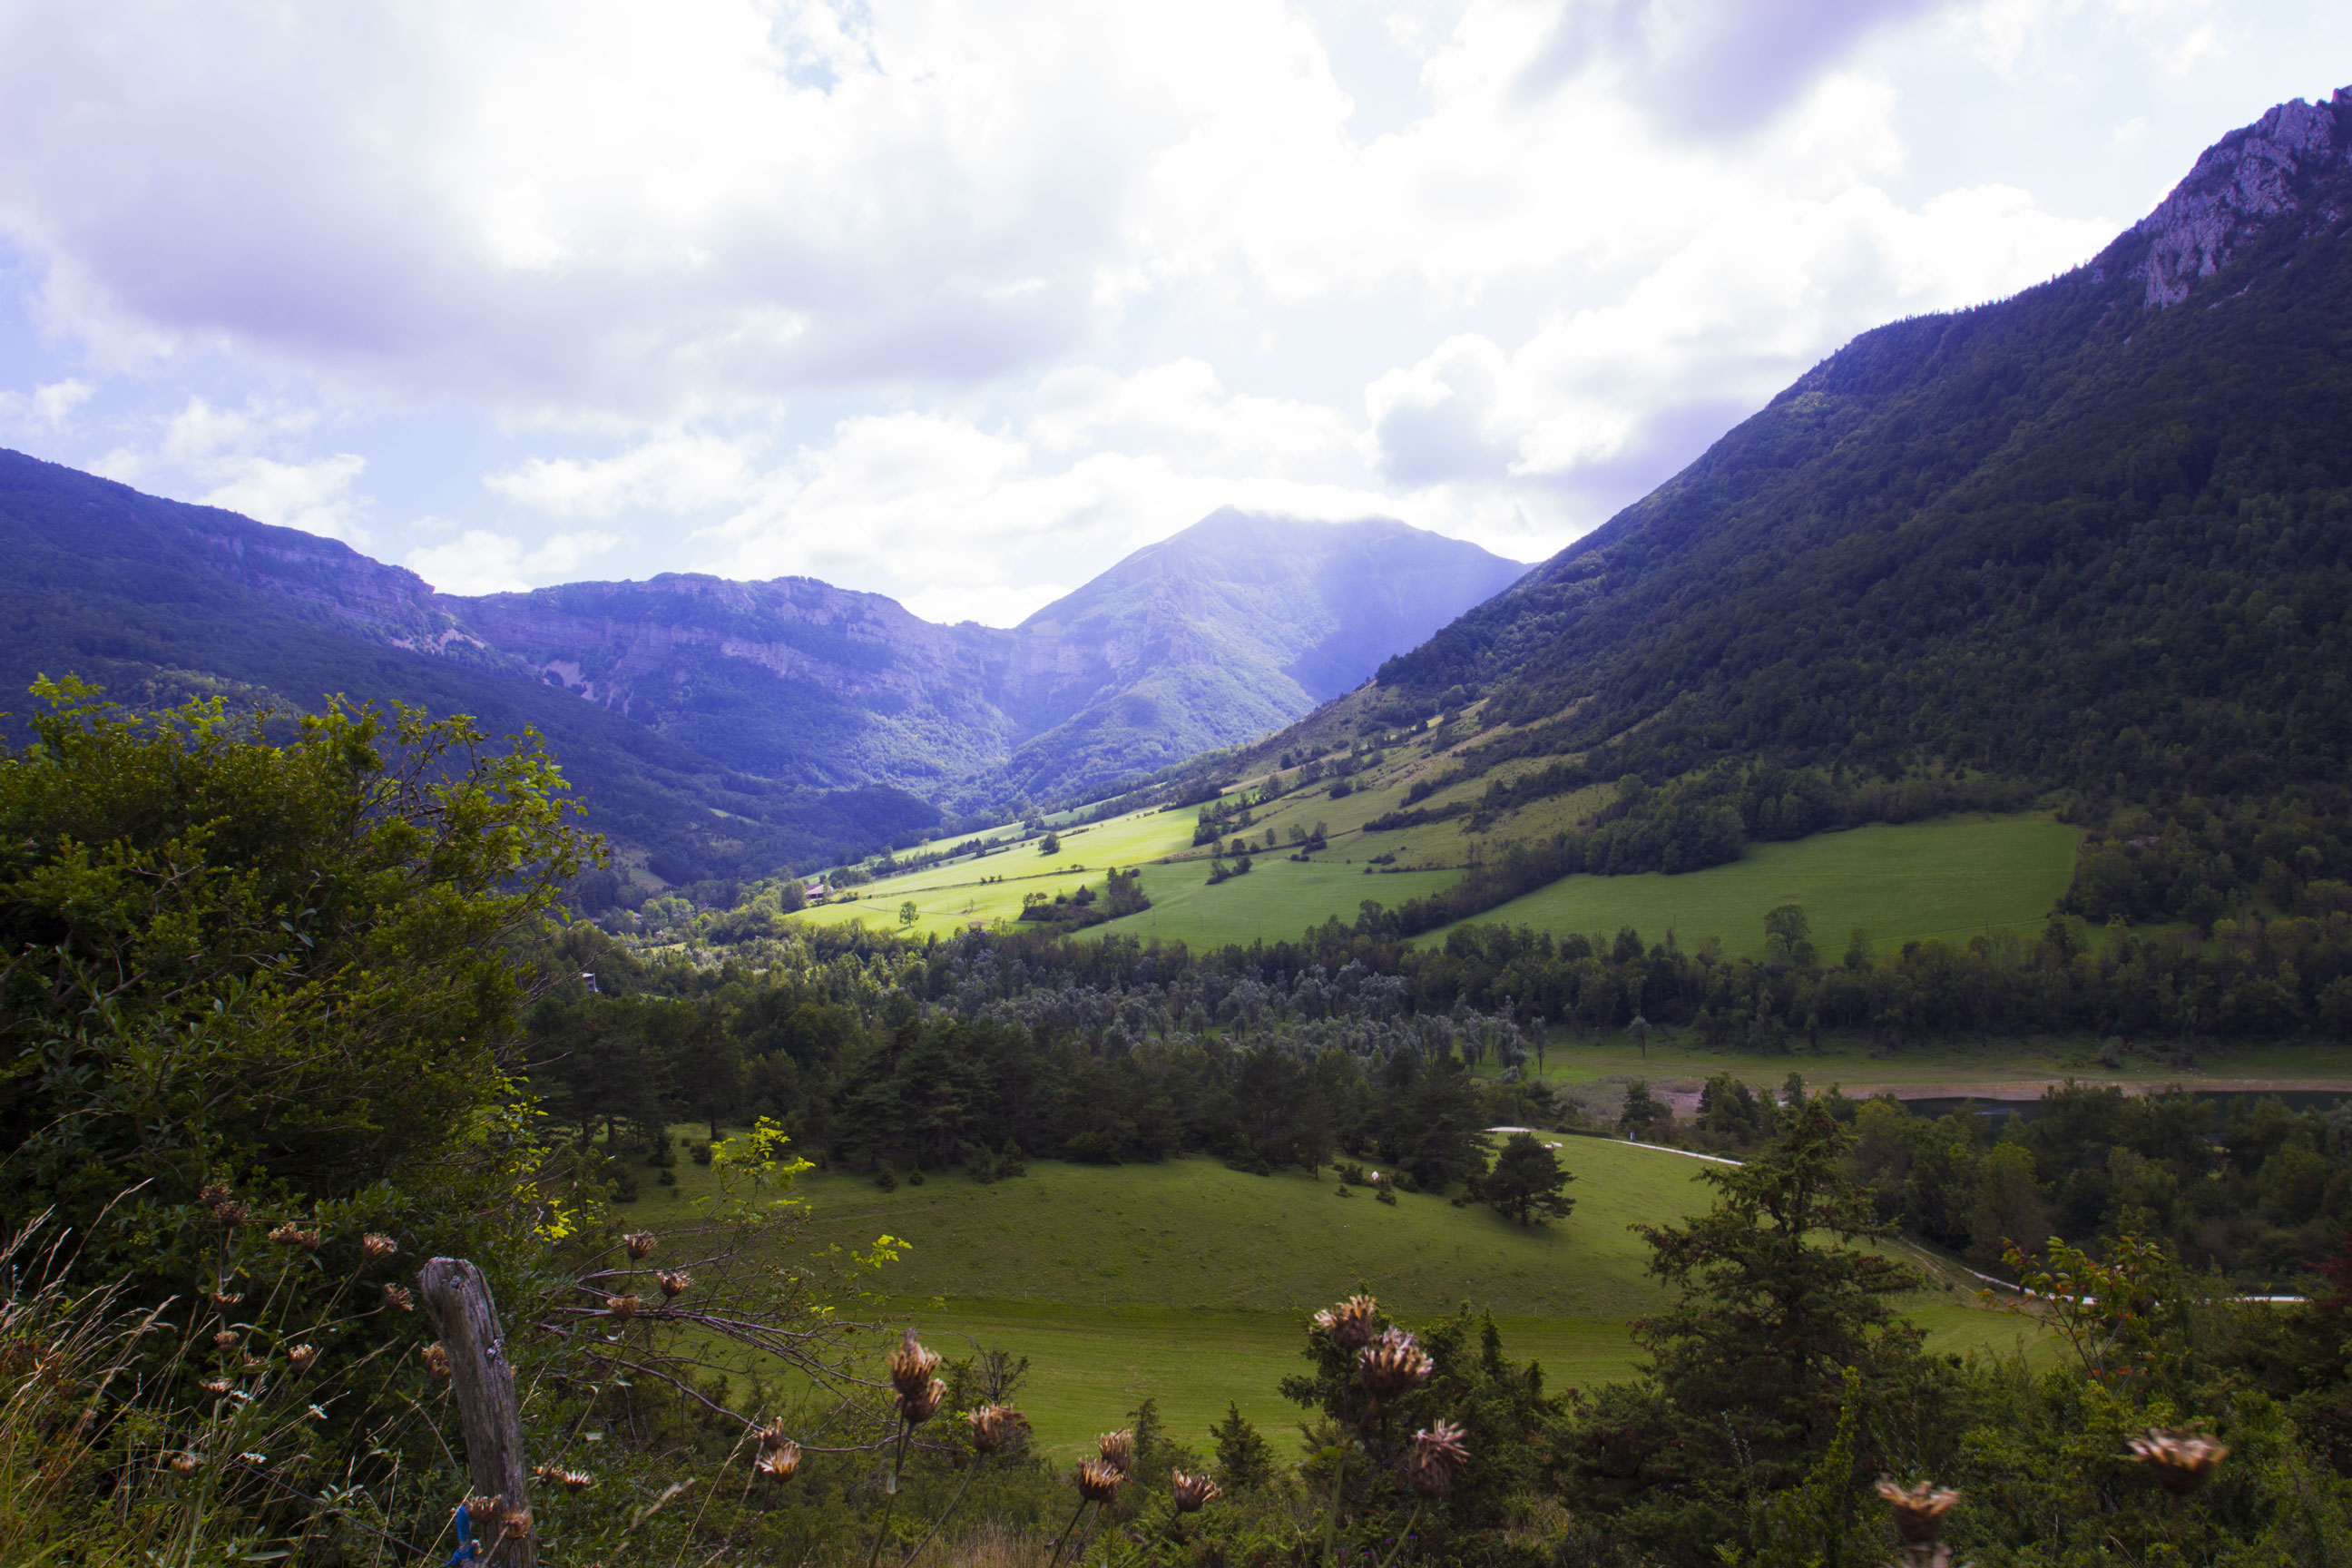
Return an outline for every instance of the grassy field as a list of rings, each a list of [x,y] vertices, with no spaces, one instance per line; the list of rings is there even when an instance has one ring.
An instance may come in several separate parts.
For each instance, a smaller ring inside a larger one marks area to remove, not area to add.
[[[813,1174],[802,1188],[820,1238],[863,1247],[886,1232],[909,1244],[882,1283],[900,1314],[949,1356],[999,1347],[1032,1361],[1021,1401],[1050,1451],[1070,1454],[1152,1395],[1179,1437],[1205,1447],[1205,1428],[1233,1404],[1278,1439],[1298,1413],[1278,1396],[1278,1379],[1297,1368],[1304,1319],[1315,1308],[1365,1287],[1409,1322],[1425,1322],[1469,1305],[1495,1314],[1509,1355],[1540,1362],[1553,1388],[1626,1376],[1636,1363],[1626,1321],[1666,1300],[1644,1271],[1649,1251],[1629,1226],[1685,1216],[1709,1202],[1698,1161],[1599,1140],[1560,1139],[1579,1205],[1565,1222],[1524,1231],[1483,1208],[1408,1193],[1392,1207],[1296,1173],[1254,1177],[1200,1156],[1145,1166],[1087,1167],[1037,1161],[1027,1176],[982,1186],[953,1173],[886,1194],[855,1174]],[[1911,1304],[1940,1349],[2009,1343],[2019,1325],[1937,1290]],[[682,1163],[676,1189],[647,1186],[635,1214],[650,1225],[701,1190],[708,1173]]]
[[[1017,918],[1027,892],[1065,893],[1090,884],[1099,888],[1108,868],[1130,867],[1191,847],[1195,813],[1147,811],[1060,832],[1062,852],[1051,857],[1040,854],[1036,842],[1015,844],[977,859],[967,858],[845,890],[844,898],[798,912],[791,918],[807,924],[864,923],[919,936]],[[919,918],[902,928],[898,912],[905,902],[916,903]]]
[[[1195,860],[1142,867],[1142,880],[1152,908],[1093,929],[1096,933],[1132,935],[1139,939],[1181,940],[1196,948],[1292,939],[1333,915],[1351,923],[1367,898],[1389,904],[1439,889],[1459,878],[1457,870],[1370,874],[1366,866],[1340,861],[1290,861],[1278,853],[1255,858],[1249,874],[1210,887],[1205,862]]]
[[[1832,958],[1843,952],[1853,928],[1864,928],[1881,949],[1927,937],[1959,939],[1993,926],[2036,931],[2071,880],[2080,831],[2043,818],[1974,816],[1894,826],[1876,825],[1788,842],[1750,845],[1739,862],[1684,874],[1568,878],[1475,917],[1480,923],[1521,924],[1556,932],[1610,933],[1628,924],[1654,942],[1671,930],[1685,948],[1706,936],[1718,937],[1730,955],[1760,953],[1764,913],[1791,898],[1805,907],[1816,945]],[[1443,930],[1422,940],[1442,942]]]

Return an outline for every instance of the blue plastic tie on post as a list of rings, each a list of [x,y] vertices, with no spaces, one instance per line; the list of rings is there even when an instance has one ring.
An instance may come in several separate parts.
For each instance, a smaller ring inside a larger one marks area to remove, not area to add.
[[[456,1512],[457,1549],[447,1560],[446,1568],[461,1568],[476,1560],[478,1554],[478,1547],[472,1537],[469,1509],[462,1503]]]

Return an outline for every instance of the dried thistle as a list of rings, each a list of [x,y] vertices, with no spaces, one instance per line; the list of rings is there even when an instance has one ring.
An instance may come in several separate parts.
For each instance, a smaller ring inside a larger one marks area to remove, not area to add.
[[[780,1419],[772,1425],[762,1427],[754,1427],[753,1433],[762,1452],[773,1452],[786,1447],[790,1441],[786,1429]]]
[[[593,1478],[584,1471],[568,1469],[558,1470],[555,1480],[567,1490],[582,1490],[593,1485]]]
[[[676,1298],[688,1289],[692,1283],[692,1277],[689,1272],[680,1269],[663,1271],[657,1274],[657,1281],[664,1298]]]
[[[616,1318],[625,1320],[635,1317],[641,1305],[640,1299],[633,1293],[606,1299],[605,1305],[607,1311]]]
[[[298,1222],[289,1220],[268,1232],[268,1239],[272,1243],[300,1247],[306,1251],[315,1252],[320,1245],[321,1234],[318,1228],[304,1228]]]
[[[1100,1436],[1097,1440],[1099,1457],[1103,1462],[1116,1468],[1123,1476],[1131,1472],[1134,1454],[1134,1442],[1132,1431],[1123,1429]]]
[[[1431,1500],[1444,1496],[1457,1475],[1466,1468],[1470,1458],[1460,1426],[1441,1419],[1429,1427],[1414,1433],[1413,1449],[1409,1464],[1409,1481],[1416,1495]]]
[[[1897,1534],[1906,1546],[1929,1546],[1942,1537],[1946,1516],[1960,1499],[1961,1493],[1948,1488],[1938,1488],[1927,1480],[1906,1489],[1889,1478],[1882,1478],[1874,1484],[1877,1494],[1890,1504]]]
[[[938,1354],[923,1348],[910,1325],[904,1331],[900,1346],[890,1355],[887,1365],[890,1377],[903,1402],[919,1395],[932,1379],[940,1360]]]
[[[429,1373],[437,1380],[447,1381],[451,1375],[451,1365],[449,1357],[444,1345],[437,1341],[426,1345],[424,1353],[425,1362]]]
[[[289,1362],[297,1373],[306,1373],[317,1361],[320,1352],[315,1346],[306,1343],[295,1345],[287,1352]]]
[[[225,1352],[233,1349],[240,1343],[240,1336],[233,1331],[224,1330],[215,1333],[212,1337],[213,1343],[216,1349]]]
[[[502,1495],[470,1496],[464,1504],[473,1535],[478,1540],[485,1538],[496,1539],[499,1527],[505,1512],[505,1500]]]
[[[177,1474],[184,1477],[194,1474],[201,1468],[201,1460],[194,1454],[184,1451],[173,1456],[169,1462],[172,1469]]]
[[[1171,1498],[1176,1511],[1181,1514],[1196,1511],[1211,1501],[1223,1495],[1222,1490],[1209,1476],[1171,1470]]]
[[[2208,1436],[2151,1429],[2142,1437],[2131,1439],[2128,1446],[2135,1457],[2150,1467],[2158,1484],[2176,1495],[2186,1495],[2199,1489],[2231,1451]]]
[[[378,1233],[367,1233],[362,1239],[361,1251],[363,1263],[372,1265],[392,1257],[399,1251],[398,1244],[390,1237]]]
[[[413,1294],[406,1289],[394,1283],[384,1283],[383,1289],[385,1306],[405,1311],[414,1311]]]
[[[1076,1474],[1076,1484],[1085,1500],[1106,1504],[1114,1498],[1119,1487],[1127,1478],[1124,1470],[1102,1459],[1087,1459],[1079,1465]]]
[[[1377,1402],[1389,1402],[1425,1384],[1434,1370],[1434,1363],[1420,1347],[1412,1334],[1392,1326],[1358,1352],[1358,1375],[1368,1394]]]
[[[969,1412],[966,1417],[974,1447],[981,1454],[995,1454],[1012,1445],[1030,1428],[1026,1418],[1015,1407],[991,1404]]]
[[[234,1226],[243,1223],[250,1217],[249,1206],[236,1199],[227,1186],[218,1182],[205,1184],[200,1191],[199,1201],[212,1215],[215,1222],[225,1226]]]
[[[203,1391],[215,1399],[226,1397],[234,1391],[235,1385],[230,1380],[220,1378],[213,1378],[203,1382],[200,1385]]]
[[[764,1451],[755,1462],[754,1468],[757,1475],[780,1482],[786,1482],[793,1479],[801,1462],[801,1450],[795,1443],[786,1440],[772,1450]]]
[[[241,1292],[234,1292],[219,1289],[205,1292],[206,1299],[218,1307],[226,1308],[235,1306],[242,1302],[245,1295]]]
[[[1313,1325],[1327,1334],[1340,1350],[1349,1352],[1359,1350],[1370,1342],[1373,1334],[1372,1322],[1378,1312],[1378,1303],[1370,1297],[1358,1293],[1336,1307],[1322,1310],[1314,1315]]]
[[[903,1415],[909,1426],[918,1426],[929,1420],[940,1408],[948,1393],[947,1386],[942,1381],[932,1379],[922,1390],[912,1395],[901,1395],[900,1405]]]
[[[657,1244],[657,1237],[652,1232],[635,1232],[626,1234],[621,1238],[628,1258],[634,1261],[640,1261],[652,1254]]]

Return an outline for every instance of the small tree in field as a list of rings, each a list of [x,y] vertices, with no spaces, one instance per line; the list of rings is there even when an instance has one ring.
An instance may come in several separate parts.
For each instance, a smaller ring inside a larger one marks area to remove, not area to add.
[[[898,918],[901,926],[911,926],[919,917],[918,906],[911,900],[902,902],[898,913]]]
[[[1048,832],[1040,843],[1039,851],[1040,855],[1055,855],[1060,852],[1062,846],[1058,834]]]
[[[1540,1220],[1566,1216],[1573,1208],[1575,1200],[1563,1194],[1565,1186],[1575,1178],[1559,1165],[1554,1152],[1530,1133],[1521,1132],[1511,1135],[1481,1187],[1486,1199],[1496,1211],[1526,1226]]]

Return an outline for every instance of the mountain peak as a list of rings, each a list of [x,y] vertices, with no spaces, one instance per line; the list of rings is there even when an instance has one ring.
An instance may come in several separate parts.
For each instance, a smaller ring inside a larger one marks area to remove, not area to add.
[[[2215,274],[2239,247],[2282,218],[2313,205],[2321,223],[2339,223],[2352,205],[2342,189],[2321,190],[2322,174],[2346,166],[2345,150],[2352,142],[2352,88],[2339,88],[2326,104],[2315,105],[2298,99],[2275,106],[2252,124],[2232,132],[2207,149],[2191,170],[2155,209],[2124,237],[2145,242],[2143,257],[2125,275],[2144,281],[2146,307],[2158,309],[2185,301],[2194,280]]]

